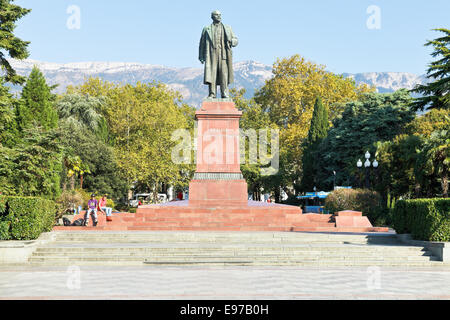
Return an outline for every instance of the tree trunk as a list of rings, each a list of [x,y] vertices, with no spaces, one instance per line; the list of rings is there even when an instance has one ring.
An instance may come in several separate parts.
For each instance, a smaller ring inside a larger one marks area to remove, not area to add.
[[[448,176],[449,175],[445,174],[442,177],[441,181],[443,196],[444,198],[448,198],[448,189],[449,185]]]
[[[276,187],[274,191],[275,195],[275,203],[280,203],[280,187]]]
[[[83,187],[83,182],[84,176],[82,175],[80,175],[80,189],[84,188]]]

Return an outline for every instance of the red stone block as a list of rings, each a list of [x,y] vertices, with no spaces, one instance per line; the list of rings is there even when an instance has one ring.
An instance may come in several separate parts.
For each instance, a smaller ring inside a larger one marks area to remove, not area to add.
[[[359,228],[365,227],[369,228],[373,227],[368,218],[367,217],[349,216],[337,216],[336,218],[335,216],[336,223],[336,227],[340,228],[341,227],[361,227]]]
[[[347,217],[360,217],[362,216],[362,212],[352,211],[348,210],[346,211],[342,211],[335,213],[336,216]]]

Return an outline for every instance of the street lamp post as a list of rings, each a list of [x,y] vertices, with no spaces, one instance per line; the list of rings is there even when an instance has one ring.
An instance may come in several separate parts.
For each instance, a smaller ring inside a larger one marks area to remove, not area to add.
[[[362,161],[359,159],[357,163],[358,170],[359,169],[361,169],[363,165]],[[360,174],[358,176],[359,186],[361,189],[362,185],[361,176]],[[359,170],[358,171],[359,173]]]
[[[333,190],[337,189],[336,188],[336,171],[333,171],[334,178],[333,176],[334,179],[333,180]]]
[[[370,181],[369,176],[370,172],[369,171],[372,165],[375,170],[379,165],[378,161],[375,159],[373,163],[371,163],[370,158],[371,158],[371,154],[367,151],[365,155],[366,160],[364,164],[365,170],[365,187],[368,189],[370,189]],[[360,158],[357,163],[357,167],[360,169],[362,168],[363,164]],[[360,185],[362,184],[360,178]]]

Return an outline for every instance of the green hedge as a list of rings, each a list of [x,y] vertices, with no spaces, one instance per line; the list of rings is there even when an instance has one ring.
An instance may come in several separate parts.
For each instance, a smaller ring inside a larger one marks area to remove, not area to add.
[[[450,199],[417,199],[415,200],[400,200],[396,202],[393,215],[394,227],[397,233],[401,234],[408,233],[412,234],[413,238],[417,240],[450,242]]]
[[[56,208],[55,202],[50,200],[32,197],[20,197],[0,196],[0,240],[33,240],[38,238],[42,232],[48,232],[53,228],[55,220]]]

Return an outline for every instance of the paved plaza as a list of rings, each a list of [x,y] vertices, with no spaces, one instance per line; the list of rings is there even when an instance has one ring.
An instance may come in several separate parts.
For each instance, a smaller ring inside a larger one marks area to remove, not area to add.
[[[450,268],[409,269],[405,268],[316,268],[294,267],[155,267],[151,266],[133,267],[52,267],[2,266],[0,270],[0,299],[86,299],[189,300],[193,299],[200,300],[258,300],[275,299],[292,300],[315,299],[450,299]]]

